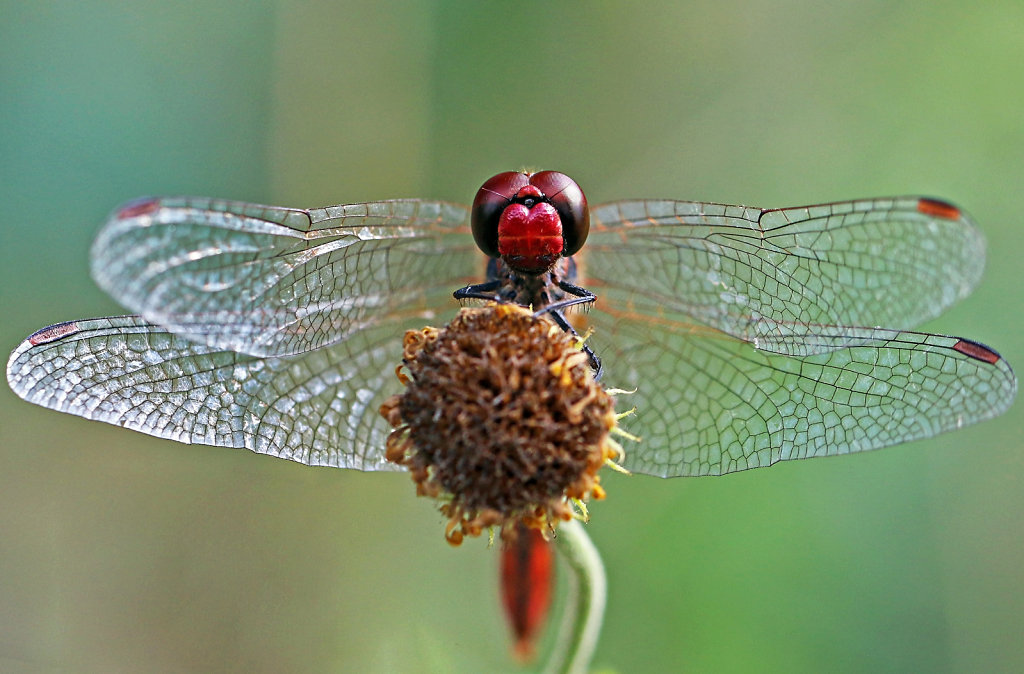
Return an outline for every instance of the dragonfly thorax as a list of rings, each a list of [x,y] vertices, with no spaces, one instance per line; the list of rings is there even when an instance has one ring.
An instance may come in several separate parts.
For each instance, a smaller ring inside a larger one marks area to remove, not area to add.
[[[486,276],[488,281],[497,283],[493,296],[496,300],[539,310],[567,298],[567,292],[558,284],[561,280],[575,285],[579,276],[574,258],[557,258],[549,269],[539,274],[524,274],[513,269],[501,258],[494,258],[489,261]]]

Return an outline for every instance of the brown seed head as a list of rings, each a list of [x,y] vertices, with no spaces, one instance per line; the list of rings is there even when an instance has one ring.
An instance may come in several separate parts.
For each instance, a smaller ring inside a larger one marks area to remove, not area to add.
[[[523,307],[504,304],[463,310],[442,330],[430,327],[405,334],[403,361],[408,372],[406,391],[383,404],[381,412],[395,428],[387,441],[387,460],[409,467],[419,494],[444,500],[441,510],[449,519],[445,537],[457,546],[465,535],[478,536],[484,528],[499,527],[506,538],[514,534],[516,521],[547,531],[573,514],[569,500],[604,496],[596,472],[615,452],[608,436],[616,424],[611,397],[594,381],[588,360],[576,339],[546,318],[535,317]]]

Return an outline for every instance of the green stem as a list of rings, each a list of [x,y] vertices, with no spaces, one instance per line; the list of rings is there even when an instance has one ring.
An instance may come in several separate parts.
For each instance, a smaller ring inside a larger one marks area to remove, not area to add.
[[[607,591],[606,577],[601,557],[580,522],[574,519],[564,523],[559,527],[555,539],[557,547],[567,562],[572,572],[569,579],[570,585],[565,610],[557,639],[544,672],[556,672],[560,674],[585,674],[597,645],[605,608]]]

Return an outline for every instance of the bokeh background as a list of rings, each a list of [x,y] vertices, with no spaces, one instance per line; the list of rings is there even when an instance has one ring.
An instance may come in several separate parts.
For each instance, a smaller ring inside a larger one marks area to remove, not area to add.
[[[59,321],[121,312],[88,278],[88,245],[104,217],[120,201],[146,194],[202,194],[301,207],[412,195],[468,202],[481,181],[496,171],[525,166],[556,168],[577,177],[593,202],[646,195],[778,206],[878,195],[921,193],[953,199],[976,217],[991,244],[986,279],[975,295],[926,328],[978,338],[1024,369],[1021,275],[1024,173],[1024,6],[1020,2],[688,3],[192,1],[173,3],[0,2],[0,345],[6,353],[37,328]],[[0,388],[0,670],[7,672],[514,672],[497,600],[496,553],[477,541],[451,550],[432,504],[414,497],[408,477],[310,468],[241,451],[174,444],[29,406]],[[692,671],[1024,671],[1024,446],[1020,403],[998,421],[883,451],[701,480],[608,477],[609,500],[594,506],[589,531],[606,558],[610,605],[594,668],[625,672]]]

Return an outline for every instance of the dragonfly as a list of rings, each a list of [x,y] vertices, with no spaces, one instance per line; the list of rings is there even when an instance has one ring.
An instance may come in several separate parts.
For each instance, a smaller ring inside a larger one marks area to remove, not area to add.
[[[90,251],[96,283],[135,314],[54,324],[31,335],[12,352],[6,372],[11,389],[31,403],[180,442],[242,448],[311,465],[372,471],[395,470],[383,457],[389,426],[377,411],[400,388],[392,368],[400,361],[403,332],[453,315],[459,296],[539,304],[566,329],[582,328],[593,364],[608,385],[630,390],[641,441],[621,461],[632,472],[662,477],[720,475],[795,459],[853,453],[924,438],[997,416],[1009,407],[1017,391],[1013,370],[995,350],[969,339],[911,331],[970,293],[982,277],[985,239],[966,213],[945,201],[924,197],[876,198],[779,209],[644,198],[590,206],[575,182],[558,172],[505,172],[486,182],[472,206],[411,198],[300,210],[206,198],[145,198],[123,205],[111,214]]]
[[[613,386],[629,390],[641,439],[620,461],[627,471],[662,477],[719,475],[801,458],[846,454],[924,438],[1000,415],[1016,396],[1016,376],[997,352],[973,340],[911,331],[970,293],[980,280],[984,262],[984,238],[968,216],[950,203],[926,197],[880,198],[776,209],[674,200],[623,200],[590,208],[580,187],[564,173],[503,172],[483,183],[471,207],[415,198],[299,210],[205,198],[144,198],[115,209],[91,248],[94,280],[135,315],[77,320],[49,326],[28,337],[11,355],[6,373],[12,390],[31,403],[180,442],[242,448],[311,465],[374,471],[398,469],[384,458],[390,425],[377,410],[402,387],[394,374],[405,331],[452,316],[459,300],[494,300],[531,306],[571,333],[580,330],[593,370]],[[550,598],[551,550],[537,530],[525,532],[502,552],[503,601],[522,656],[530,654]]]

